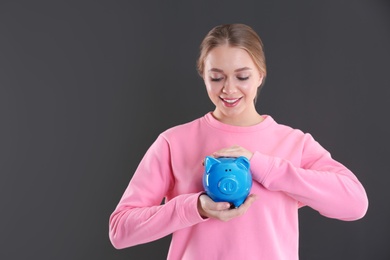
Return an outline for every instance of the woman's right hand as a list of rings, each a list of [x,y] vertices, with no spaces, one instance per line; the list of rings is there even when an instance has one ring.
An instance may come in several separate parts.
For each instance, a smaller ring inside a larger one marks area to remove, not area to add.
[[[240,207],[231,209],[230,203],[226,202],[214,202],[210,197],[205,194],[201,194],[198,199],[198,210],[200,215],[204,218],[213,218],[218,219],[222,221],[228,221],[239,216],[243,215],[257,198],[258,197],[254,194],[249,195],[245,201]]]

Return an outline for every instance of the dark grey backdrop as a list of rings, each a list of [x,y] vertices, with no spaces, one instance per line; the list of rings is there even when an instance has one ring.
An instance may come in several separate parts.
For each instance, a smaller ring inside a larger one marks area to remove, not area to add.
[[[325,218],[309,208],[302,209],[300,215],[300,259],[390,259],[389,160],[389,116],[390,5],[388,1],[219,1],[76,1],[4,1],[0,3],[0,231],[0,259],[165,259],[170,237],[152,243],[118,251],[113,248],[108,239],[108,219],[144,153],[160,132],[172,126],[195,119],[213,108],[195,68],[199,43],[208,30],[217,24],[239,22],[252,26],[264,40],[269,74],[258,104],[259,113],[272,115],[277,121],[309,132],[340,161],[352,169],[367,189],[371,206],[365,218],[355,222],[344,222]]]

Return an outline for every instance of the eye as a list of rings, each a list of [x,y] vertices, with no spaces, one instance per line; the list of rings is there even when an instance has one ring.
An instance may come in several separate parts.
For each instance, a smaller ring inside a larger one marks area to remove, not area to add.
[[[243,81],[248,80],[249,79],[249,75],[248,77],[237,77],[238,80]]]
[[[216,82],[218,82],[222,80],[224,78],[221,77],[219,78],[211,78],[210,77],[211,81]]]

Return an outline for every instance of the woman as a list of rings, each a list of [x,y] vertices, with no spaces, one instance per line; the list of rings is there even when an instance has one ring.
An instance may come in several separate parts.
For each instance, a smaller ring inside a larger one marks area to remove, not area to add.
[[[145,154],[117,207],[110,217],[110,238],[115,248],[123,248],[149,242],[173,233],[168,259],[298,259],[298,209],[303,206],[310,206],[326,217],[344,220],[355,220],[364,217],[368,206],[365,190],[353,173],[337,161],[308,134],[277,123],[269,115],[260,115],[256,110],[255,101],[266,76],[266,64],[261,40],[251,28],[243,24],[220,25],[212,29],[203,40],[198,61],[198,72],[204,80],[209,97],[215,106],[215,110],[192,122],[174,127],[162,133]],[[249,159],[253,182],[251,194],[241,206],[231,210],[228,202],[215,203],[204,193],[202,183],[203,167],[201,162],[208,154],[217,157],[233,157],[244,156]],[[159,205],[164,197],[165,205]]]

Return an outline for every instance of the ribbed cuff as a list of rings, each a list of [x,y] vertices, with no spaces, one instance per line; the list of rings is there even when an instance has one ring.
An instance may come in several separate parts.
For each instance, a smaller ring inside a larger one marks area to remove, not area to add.
[[[274,163],[274,162],[273,158],[269,156],[256,151],[253,155],[250,161],[250,167],[253,179],[262,184],[265,186],[266,180]]]
[[[205,192],[200,192],[198,193],[192,194],[187,197],[184,199],[183,204],[182,211],[180,215],[183,221],[188,225],[192,225],[197,224],[201,222],[207,221],[207,219],[202,218],[199,213],[198,208],[198,199],[200,195],[204,193]]]

